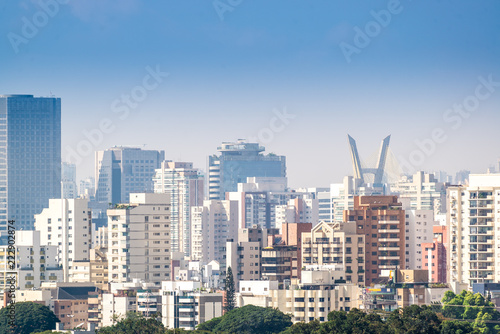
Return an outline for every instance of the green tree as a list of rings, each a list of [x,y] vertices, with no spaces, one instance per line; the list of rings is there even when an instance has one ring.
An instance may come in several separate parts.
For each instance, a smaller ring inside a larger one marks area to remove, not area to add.
[[[320,321],[316,319],[307,323],[303,322],[301,322],[294,324],[286,329],[285,331],[281,332],[281,334],[308,334],[319,333],[318,331],[320,330],[322,325],[321,325]]]
[[[395,334],[412,333],[419,333],[440,334],[440,329],[441,321],[437,315],[430,306],[425,306],[411,305],[400,310],[396,310],[392,312],[387,321],[389,326]]]
[[[350,312],[340,311],[333,311],[328,314],[328,322],[321,324],[321,329],[316,333],[324,333],[347,334],[353,333],[374,334],[391,334],[387,326],[379,315],[374,313],[370,313],[368,314],[358,309],[354,308]]]
[[[475,320],[472,324],[473,328],[484,334],[496,333],[500,332],[500,327],[497,322],[500,320],[500,313],[495,309],[494,304],[486,299],[479,293],[473,294],[472,292],[464,290],[460,294],[456,295],[446,292],[443,301],[443,316],[447,318],[458,319]]]
[[[217,333],[258,334],[268,334],[279,333],[292,325],[291,316],[283,313],[277,309],[260,307],[252,305],[247,305],[228,312],[223,316],[198,325],[197,330],[202,330]]]
[[[478,334],[481,332],[478,330],[473,328],[473,327],[470,322],[462,321],[458,321],[454,320],[456,321],[443,321],[441,326],[440,333],[441,334]]]
[[[133,312],[129,312],[124,319],[121,320],[112,326],[104,327],[98,330],[98,334],[163,334],[166,332],[164,327],[162,323],[158,319],[152,318],[145,318],[141,315]]]
[[[235,294],[235,288],[234,279],[231,267],[228,267],[226,275],[225,284],[225,305],[224,309],[226,313],[234,309],[236,305]]]
[[[47,330],[55,329],[55,324],[60,321],[51,310],[46,306],[37,303],[29,302],[20,302],[15,304],[15,326],[12,331],[9,323],[10,319],[8,316],[10,308],[2,308],[0,311],[0,333],[25,334],[30,334],[33,332],[39,332]]]

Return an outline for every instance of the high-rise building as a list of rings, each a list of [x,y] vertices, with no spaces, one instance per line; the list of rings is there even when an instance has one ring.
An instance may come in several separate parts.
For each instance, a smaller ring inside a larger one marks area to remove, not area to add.
[[[170,278],[171,269],[170,228],[170,199],[168,194],[142,193],[132,193],[130,197],[130,202],[126,204],[119,204],[113,209],[107,210],[108,222],[108,251],[107,255],[108,261],[109,282],[129,282],[135,278],[154,283],[159,286],[161,282]]]
[[[87,177],[87,178],[80,180],[79,186],[78,197],[89,199],[90,201],[94,201],[95,199],[95,178],[93,177]]]
[[[433,226],[435,225],[434,216],[434,212],[431,210],[415,210],[404,208],[405,210],[406,223],[405,238],[405,246],[407,254],[405,261],[405,266],[399,269],[410,269],[419,270],[424,269],[425,262],[422,261],[422,244],[433,241]]]
[[[354,197],[357,193],[357,190],[355,186],[355,181],[353,177],[349,176],[345,176],[342,183],[330,184],[330,194],[331,216],[331,222],[335,222],[342,223],[344,218],[343,214],[344,210],[353,209],[354,201]]]
[[[469,179],[470,171],[466,170],[461,170],[456,173],[455,180],[455,184],[464,185],[466,185],[467,184]]]
[[[191,256],[191,208],[195,206],[199,206],[203,204],[204,190],[204,177],[200,174],[199,170],[194,168],[192,162],[178,162],[164,161],[156,172],[153,178],[155,193],[165,193],[170,195],[171,205],[171,237],[172,241],[171,248],[172,252],[183,252],[185,256]]]
[[[345,221],[356,221],[356,233],[365,236],[365,285],[368,286],[379,278],[382,270],[391,270],[400,269],[405,266],[406,239],[405,228],[405,213],[396,196],[355,196],[354,201],[354,209],[344,211],[344,217]]]
[[[203,263],[208,263],[213,260],[217,260],[220,264],[225,256],[226,239],[236,239],[238,231],[238,211],[237,202],[227,200],[223,201],[207,200],[203,202],[203,206],[196,206],[192,208],[192,214],[191,218],[192,228],[191,259],[200,261]]]
[[[302,265],[306,268],[333,269],[342,273],[341,279],[345,280],[349,283],[364,285],[365,279],[365,236],[357,234],[355,223],[329,223],[321,222],[309,231],[302,233],[302,242],[301,249]]]
[[[275,211],[275,227],[281,230],[284,223],[308,223],[314,226],[319,222],[318,215],[318,199],[314,198],[313,194],[303,194],[303,196],[288,200],[288,204],[276,206]]]
[[[41,212],[43,208],[48,206],[50,198],[61,198],[61,98],[36,98],[31,95],[0,95],[0,232],[5,232],[7,228],[7,220],[15,218],[17,230],[32,230],[34,226],[34,215]]]
[[[500,220],[500,174],[470,174],[469,179],[469,185],[449,187],[447,197],[447,217],[449,236],[449,244],[447,248],[449,272],[448,281],[467,284],[470,288],[475,283],[491,283],[500,281],[500,257],[496,256],[500,245],[500,234],[497,227]]]
[[[89,261],[90,257],[90,249],[92,244],[91,227],[91,212],[88,207],[88,199],[50,199],[48,208],[43,209],[43,211],[35,216],[35,226],[37,231],[40,231],[40,239],[42,245],[56,245],[59,249],[59,257],[64,273],[64,281],[68,283],[70,271],[75,261]]]
[[[391,192],[398,194],[400,198],[407,198],[410,200],[410,204],[409,208],[413,210],[433,210],[435,215],[446,212],[446,189],[449,184],[440,182],[435,178],[433,174],[429,174],[422,171],[419,171],[411,177],[403,176],[396,184],[391,186]]]
[[[97,151],[95,161],[96,201],[106,205],[109,203],[115,204],[129,202],[129,193],[149,192],[153,192],[153,185],[152,178],[155,172],[155,169],[160,168],[160,164],[164,159],[164,151],[148,150],[132,147],[114,147],[104,151]]]
[[[278,156],[272,153],[265,155],[261,153],[266,149],[256,143],[248,143],[243,140],[234,142],[223,143],[217,150],[222,154],[209,156],[208,161],[208,181],[209,185],[208,194],[208,198],[212,200],[224,200],[226,192],[232,192],[237,191],[237,184],[246,182],[247,177],[286,177],[286,158],[283,156]]]
[[[62,184],[63,198],[68,199],[73,199],[78,197],[78,191],[76,181],[76,165],[66,162],[62,162],[61,180]]]
[[[226,245],[226,269],[231,266],[233,274],[236,288],[238,285],[240,280],[259,280],[261,277],[261,254],[263,247],[268,247],[268,236],[280,233],[277,229],[266,229],[255,225],[254,227],[241,229],[238,230],[238,240],[228,239]]]
[[[264,228],[272,228],[276,227],[276,206],[281,205],[285,205],[289,199],[302,195],[300,193],[287,192],[287,180],[283,177],[248,177],[245,183],[239,183],[237,191],[226,193],[227,199],[237,201],[239,210],[239,220],[240,228],[249,228],[253,226],[260,226]]]
[[[448,232],[446,226],[433,226],[434,237],[432,242],[424,243],[421,244],[422,252],[422,269],[428,270],[429,282],[436,283],[446,283],[447,269],[447,253],[446,248],[448,241]]]

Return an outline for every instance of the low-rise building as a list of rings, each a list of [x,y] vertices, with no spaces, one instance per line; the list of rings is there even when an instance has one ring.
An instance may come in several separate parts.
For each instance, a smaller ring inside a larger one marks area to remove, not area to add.
[[[208,293],[194,290],[202,286],[197,282],[182,282],[164,281],[162,285],[161,293],[162,297],[162,308],[161,306],[162,322],[166,328],[181,328],[187,330],[194,330],[197,325],[217,317],[222,316],[223,304],[223,293]]]
[[[55,287],[51,289],[51,303],[54,313],[66,329],[81,328],[87,328],[89,323],[89,297],[93,297],[98,292],[97,287],[83,283],[68,283],[64,284],[58,283]]]
[[[132,282],[116,283],[110,283],[110,291],[102,293],[102,317],[101,326],[111,326],[125,316],[129,312],[133,312],[140,313],[147,318],[160,311],[161,299],[159,289],[155,283],[147,283],[135,278]]]
[[[16,278],[16,284],[21,289],[25,289],[40,288],[43,282],[59,282],[63,280],[63,270],[59,263],[58,247],[54,245],[50,246],[41,245],[40,240],[40,231],[15,231],[16,241],[15,253],[8,245],[0,246],[0,288],[6,288],[14,271]],[[8,257],[15,255],[15,261]]]

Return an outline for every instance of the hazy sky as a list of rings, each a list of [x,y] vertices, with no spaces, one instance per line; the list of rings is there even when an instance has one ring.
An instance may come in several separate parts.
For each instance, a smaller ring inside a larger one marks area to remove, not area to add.
[[[286,155],[290,186],[327,186],[352,173],[347,141],[347,133],[357,139],[361,156],[367,158],[378,149],[381,140],[391,133],[391,148],[396,157],[417,169],[482,172],[500,157],[500,2],[496,0],[480,1],[434,1],[218,0],[119,0],[26,0],[0,2],[0,94],[19,93],[62,97],[63,131],[63,158],[70,158],[70,152],[81,152],[77,158],[79,177],[93,174],[94,150],[119,145],[143,145],[149,149],[164,149],[168,159],[194,162],[197,167],[205,169],[207,155],[215,153],[220,142],[254,137],[266,146],[266,151]],[[85,131],[93,135],[93,144],[86,138]],[[425,143],[420,149],[416,141]]]

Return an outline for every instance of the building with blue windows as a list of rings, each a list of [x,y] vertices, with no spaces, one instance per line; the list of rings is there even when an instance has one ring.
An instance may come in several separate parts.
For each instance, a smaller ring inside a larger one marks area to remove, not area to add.
[[[160,168],[161,162],[164,161],[165,155],[164,151],[150,150],[143,150],[138,147],[116,146],[110,149],[96,152],[95,167],[96,195],[96,201],[107,205],[110,203],[114,204],[121,203],[128,203],[130,193],[153,192],[153,183],[152,179],[155,173],[155,169]]]
[[[32,95],[0,95],[0,233],[5,234],[8,219],[15,219],[16,230],[34,230],[34,215],[40,213],[49,203],[49,198],[60,198],[61,194],[61,99],[52,97],[48,98],[36,97]]]
[[[236,142],[224,142],[218,149],[220,156],[214,155],[208,157],[208,192],[209,190],[208,198],[211,200],[224,200],[226,192],[236,192],[238,183],[245,183],[248,177],[286,177],[286,160],[285,156],[278,156],[271,153],[266,155],[262,153],[266,149],[257,143],[248,143],[243,140],[239,140]]]

